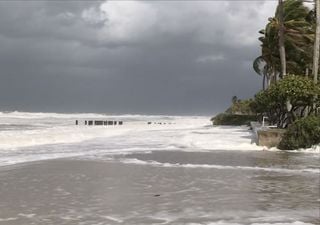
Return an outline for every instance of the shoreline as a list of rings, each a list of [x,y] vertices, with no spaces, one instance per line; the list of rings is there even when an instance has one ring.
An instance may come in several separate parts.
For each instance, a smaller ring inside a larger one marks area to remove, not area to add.
[[[318,202],[314,198],[318,195],[314,178],[319,174],[301,173],[288,173],[284,170],[277,171],[224,169],[217,169],[170,167],[154,167],[146,165],[127,164],[116,162],[90,160],[57,159],[21,165],[10,170],[0,170],[0,222],[5,225],[44,224],[129,224],[134,225],[163,223],[176,224],[221,224],[221,220],[226,224],[237,224],[241,225],[265,223],[267,217],[270,224],[276,223],[271,218],[277,218],[277,222],[291,225],[298,224],[317,224],[319,221],[316,215]],[[278,153],[266,152],[256,152],[254,157],[249,153],[237,153],[236,160],[231,158],[234,152],[227,155],[223,152],[217,153],[180,153],[157,152],[152,155],[140,154],[131,157],[146,161],[152,159],[161,162],[197,163],[218,162],[228,165],[251,164],[251,160],[266,166],[275,163],[275,159],[287,160],[287,156]],[[278,198],[274,199],[275,193],[269,189],[282,191]],[[271,181],[282,176],[282,180],[275,183]],[[304,194],[294,191],[302,188]],[[295,198],[287,199],[295,192]],[[300,159],[292,155],[293,159]],[[291,193],[286,194],[285,189]]]

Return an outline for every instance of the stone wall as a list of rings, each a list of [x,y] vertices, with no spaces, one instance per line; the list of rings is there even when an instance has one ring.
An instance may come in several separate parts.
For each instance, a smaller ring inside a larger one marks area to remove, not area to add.
[[[273,147],[277,147],[281,140],[285,131],[284,129],[267,129],[265,130],[258,130],[257,133],[258,137],[257,144],[260,146],[267,146],[268,148]]]

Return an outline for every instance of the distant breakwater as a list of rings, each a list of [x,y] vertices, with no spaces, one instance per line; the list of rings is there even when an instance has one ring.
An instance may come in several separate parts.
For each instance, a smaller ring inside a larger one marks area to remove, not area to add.
[[[123,125],[123,121],[115,121],[99,120],[85,120],[84,123],[84,125],[91,126],[108,126]],[[80,125],[79,120],[76,120],[75,123],[75,125]]]
[[[124,124],[124,122],[123,121],[107,120],[85,120],[81,123],[79,120],[75,120],[75,125],[80,125],[82,124],[88,126],[115,126],[120,125],[120,126]],[[169,125],[174,124],[176,123],[166,122],[150,122],[150,121],[146,123],[149,125],[155,124],[160,125]]]

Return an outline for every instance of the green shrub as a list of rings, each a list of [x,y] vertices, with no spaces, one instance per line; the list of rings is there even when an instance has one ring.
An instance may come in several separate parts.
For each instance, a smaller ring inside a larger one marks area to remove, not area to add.
[[[232,125],[236,126],[243,125],[249,125],[250,121],[256,121],[257,119],[258,118],[254,115],[239,115],[231,114],[221,113],[211,119],[212,120],[214,125]]]
[[[255,101],[252,103],[250,105],[253,111],[259,114],[268,116],[271,123],[276,124],[280,128],[284,128],[291,124],[296,120],[303,117],[305,115],[312,115],[315,111],[314,103],[318,107],[320,107],[320,85],[314,84],[313,80],[306,77],[293,75],[287,75],[286,77],[276,83],[271,85],[268,89],[260,92],[255,95]]]
[[[278,147],[279,149],[286,150],[292,150],[302,148],[308,148],[312,146],[320,143],[320,117],[318,116],[308,116],[308,117],[300,119],[291,124],[284,135]]]
[[[243,100],[237,99],[232,101],[232,105],[226,110],[226,113],[232,114],[245,115],[253,115],[255,114],[252,110],[251,104],[255,101],[252,99],[247,99]],[[234,98],[236,97],[235,95]]]

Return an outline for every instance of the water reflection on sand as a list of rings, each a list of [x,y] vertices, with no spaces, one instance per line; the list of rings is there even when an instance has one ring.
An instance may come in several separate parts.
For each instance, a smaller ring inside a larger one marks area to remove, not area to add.
[[[0,168],[0,224],[170,224],[278,224],[319,224],[319,159],[311,154],[272,152],[239,152],[235,151],[191,152],[159,151],[150,153],[119,155],[112,157],[99,155],[95,157],[79,157],[67,160],[55,160],[4,167]]]

